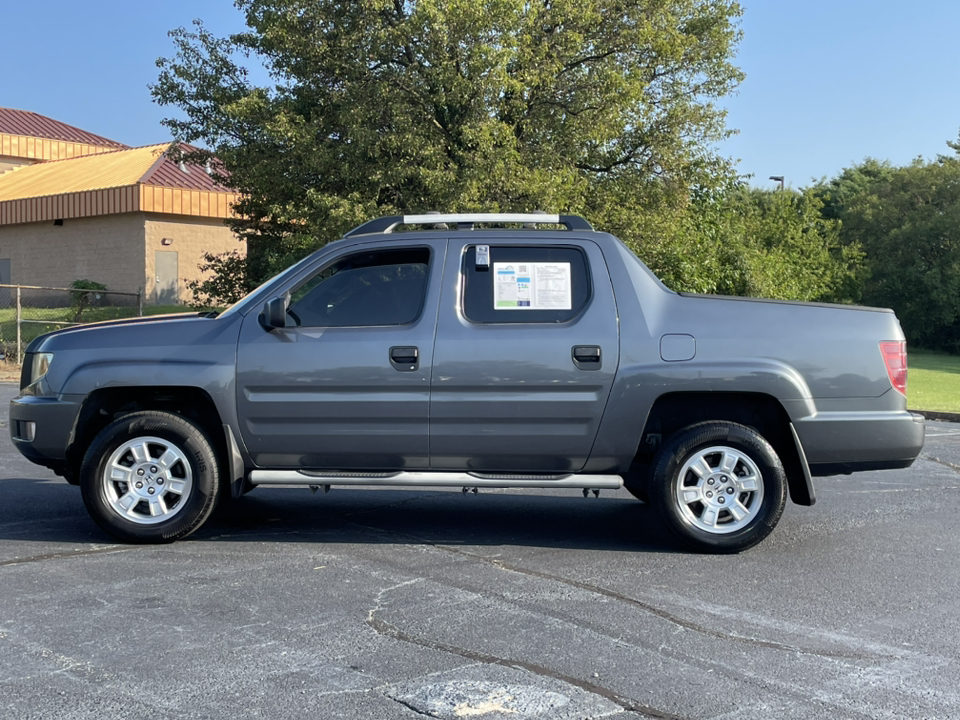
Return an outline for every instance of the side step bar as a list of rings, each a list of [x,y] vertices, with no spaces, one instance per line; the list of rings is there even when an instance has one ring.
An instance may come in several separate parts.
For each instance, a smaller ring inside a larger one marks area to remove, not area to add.
[[[428,472],[378,472],[367,473],[346,471],[336,472],[297,470],[254,470],[249,473],[249,481],[255,485],[294,485],[305,486],[328,485],[374,486],[527,488],[619,489],[624,484],[620,475],[576,474],[535,474]]]

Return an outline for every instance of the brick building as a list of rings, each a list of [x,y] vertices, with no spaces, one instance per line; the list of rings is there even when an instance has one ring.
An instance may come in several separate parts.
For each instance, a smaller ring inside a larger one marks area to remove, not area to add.
[[[184,283],[200,277],[198,266],[204,253],[246,249],[224,223],[237,196],[214,180],[204,168],[175,163],[168,156],[171,143],[132,148],[34,113],[0,108],[0,282],[65,288],[77,278],[101,282],[111,290],[132,292],[143,291],[146,303],[166,304],[186,302],[191,296]]]

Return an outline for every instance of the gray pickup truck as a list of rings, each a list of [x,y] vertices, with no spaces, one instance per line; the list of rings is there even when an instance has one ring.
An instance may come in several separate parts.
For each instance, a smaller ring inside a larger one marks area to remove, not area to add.
[[[910,466],[923,448],[924,421],[906,410],[906,348],[900,326],[892,310],[673,293],[624,244],[577,216],[533,214],[428,215],[373,219],[291,267],[221,314],[189,314],[100,323],[53,332],[33,340],[26,352],[19,395],[11,405],[11,437],[22,454],[78,485],[89,513],[105,531],[126,542],[166,542],[187,536],[207,519],[218,501],[238,497],[256,486],[410,486],[476,488],[573,488],[587,492],[623,488],[654,506],[679,540],[697,551],[736,552],[760,543],[776,526],[788,496],[799,505],[814,504],[814,476]]]

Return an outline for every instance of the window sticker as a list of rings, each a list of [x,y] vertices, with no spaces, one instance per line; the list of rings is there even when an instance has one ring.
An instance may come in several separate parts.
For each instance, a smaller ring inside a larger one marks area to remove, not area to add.
[[[543,310],[547,309],[568,310],[572,308],[571,273],[571,263],[498,263],[493,263],[495,283],[494,306],[496,310]]]

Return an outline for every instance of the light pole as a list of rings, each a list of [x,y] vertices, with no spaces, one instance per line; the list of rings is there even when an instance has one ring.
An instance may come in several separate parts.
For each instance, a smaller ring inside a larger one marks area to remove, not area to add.
[[[778,189],[782,191],[784,188],[784,176],[780,175],[781,176],[770,176],[769,179],[779,183],[780,187]]]

